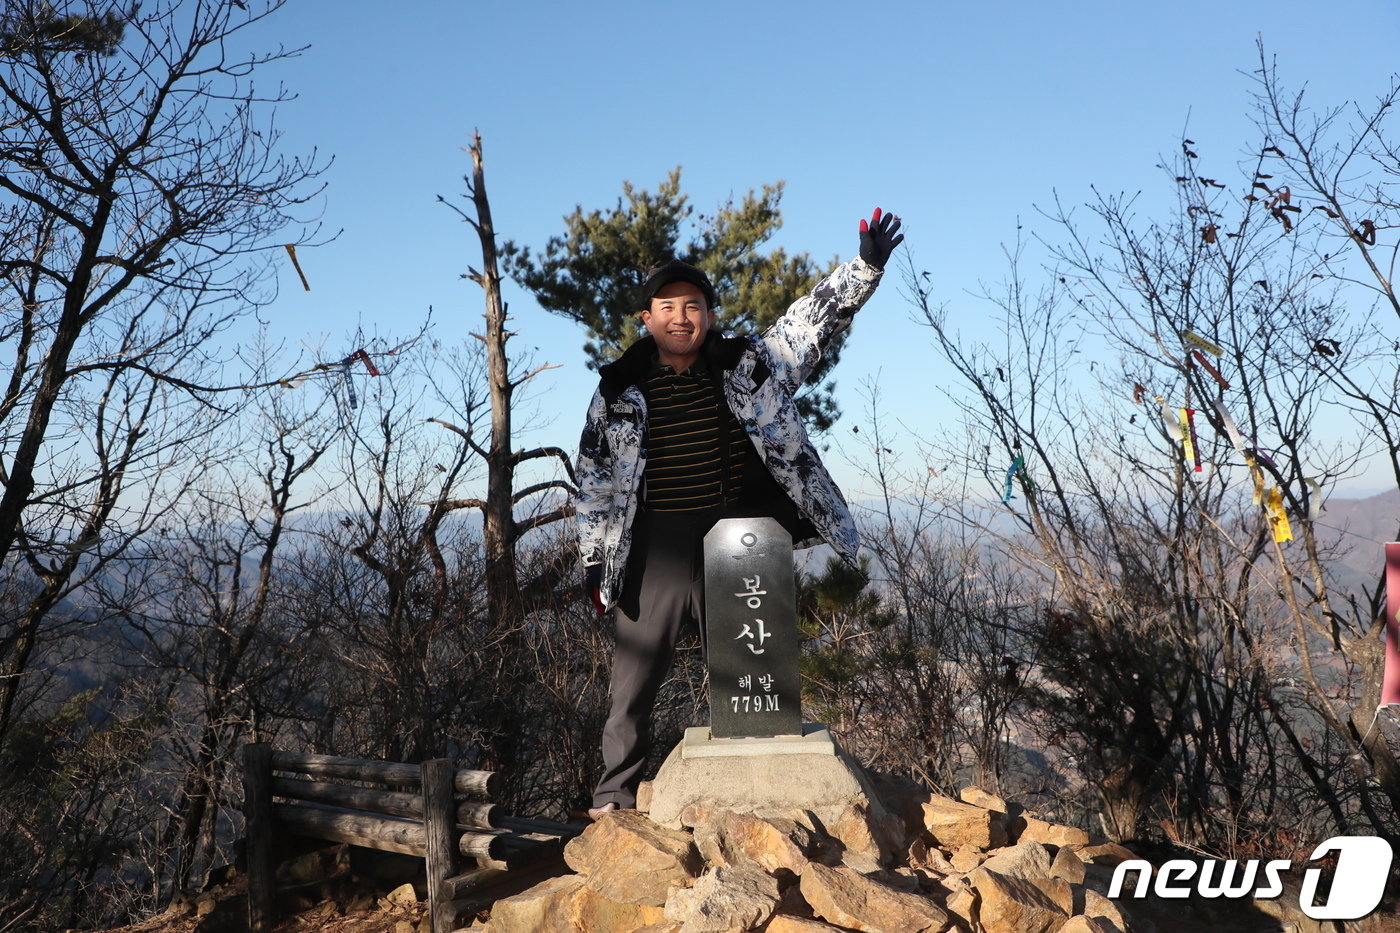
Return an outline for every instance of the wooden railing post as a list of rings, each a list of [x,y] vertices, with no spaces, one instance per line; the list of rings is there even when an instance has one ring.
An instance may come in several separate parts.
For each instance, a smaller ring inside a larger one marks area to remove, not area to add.
[[[272,749],[270,743],[247,743],[243,749],[243,780],[248,882],[248,922],[251,933],[267,933],[274,926],[274,874],[272,860]]]
[[[454,785],[455,767],[452,759],[433,759],[422,763],[422,787],[424,818],[427,840],[426,875],[431,922],[434,933],[450,933],[455,927],[455,903],[443,883],[457,874],[458,862]]]

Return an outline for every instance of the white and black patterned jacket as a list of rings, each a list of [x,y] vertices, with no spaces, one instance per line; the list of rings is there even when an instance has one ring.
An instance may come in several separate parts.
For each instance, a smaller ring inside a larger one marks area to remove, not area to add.
[[[761,337],[719,337],[712,332],[706,344],[707,359],[719,372],[725,401],[756,447],[763,464],[818,535],[794,542],[796,548],[827,542],[848,562],[855,563],[860,540],[846,502],[812,445],[793,398],[813,369],[832,338],[848,328],[856,312],[872,295],[883,272],[857,258],[839,266],[807,295],[797,300]],[[637,341],[617,360],[600,369],[600,384],[589,407],[577,459],[578,495],[575,499],[581,555],[585,566],[602,564],[601,599],[610,609],[620,597],[647,454],[647,410],[641,384],[656,348],[650,336]]]

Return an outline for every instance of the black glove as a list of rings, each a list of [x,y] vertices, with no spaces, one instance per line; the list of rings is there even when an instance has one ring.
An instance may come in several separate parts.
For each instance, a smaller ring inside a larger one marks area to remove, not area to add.
[[[897,216],[892,214],[882,214],[882,210],[877,206],[870,221],[862,219],[859,226],[860,234],[860,257],[875,268],[883,270],[893,250],[904,238],[903,234],[895,235],[900,228],[901,222]]]
[[[591,601],[596,612],[600,615],[605,614],[606,608],[602,602],[600,592],[603,569],[601,563],[585,567],[584,574],[584,589]]]

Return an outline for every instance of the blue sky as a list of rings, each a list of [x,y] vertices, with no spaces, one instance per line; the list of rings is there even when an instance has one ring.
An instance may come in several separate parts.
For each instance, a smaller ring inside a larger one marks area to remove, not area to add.
[[[901,214],[919,268],[931,271],[939,298],[972,329],[989,309],[972,296],[1007,273],[1001,245],[1015,239],[1019,219],[1028,233],[1048,229],[1035,210],[1058,193],[1069,204],[1085,201],[1091,184],[1106,192],[1143,190],[1143,208],[1172,196],[1155,165],[1174,150],[1184,130],[1225,175],[1254,140],[1247,114],[1257,35],[1262,37],[1286,81],[1322,104],[1371,99],[1389,88],[1400,6],[1392,2],[1262,2],[887,3],[783,2],[650,3],[424,2],[352,16],[356,4],[295,0],[258,29],[263,41],[312,46],[301,57],[268,73],[300,96],[279,111],[288,151],[318,150],[335,156],[324,204],[324,224],[344,231],[336,242],[299,253],[314,290],[303,293],[290,266],[283,271],[281,297],[266,313],[274,336],[342,353],[355,327],[390,336],[409,334],[433,306],[437,339],[450,344],[480,326],[481,291],[457,275],[480,261],[473,235],[435,196],[459,196],[471,132],[483,133],[492,206],[501,235],[539,248],[575,206],[606,207],[617,201],[623,180],[651,189],[676,165],[698,211],[767,182],[785,180],[784,227],[773,244],[827,258],[855,254],[857,221],[877,205]],[[926,334],[890,280],[861,314],[836,375],[845,431],[862,420],[859,386],[879,377],[886,413],[908,429],[901,445],[953,417],[936,392],[941,380]],[[543,428],[524,440],[573,447],[594,376],[585,368],[581,332],[508,287],[518,348],[538,348],[535,361],[562,364],[537,380]]]

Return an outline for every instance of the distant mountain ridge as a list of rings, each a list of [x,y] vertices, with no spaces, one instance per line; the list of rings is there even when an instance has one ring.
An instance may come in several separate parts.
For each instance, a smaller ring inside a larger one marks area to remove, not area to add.
[[[1326,500],[1317,522],[1320,545],[1340,549],[1331,563],[1335,575],[1334,584],[1347,592],[1364,593],[1371,592],[1381,579],[1384,567],[1384,543],[1400,540],[1400,489],[1393,489],[1380,494],[1364,498],[1344,498],[1335,496]]]

